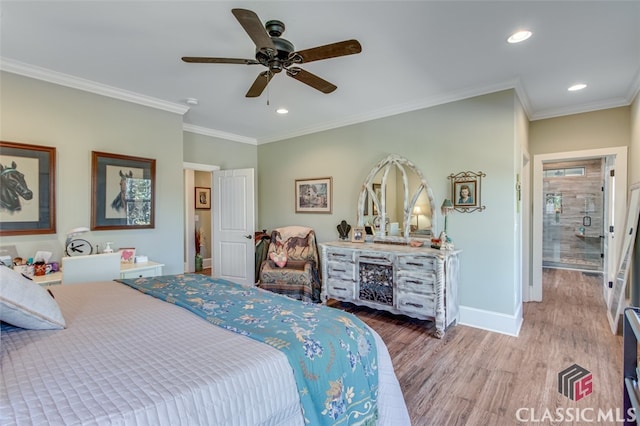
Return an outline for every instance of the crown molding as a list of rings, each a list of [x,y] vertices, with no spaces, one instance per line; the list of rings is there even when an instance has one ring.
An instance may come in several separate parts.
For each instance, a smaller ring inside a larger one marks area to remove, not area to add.
[[[541,111],[530,117],[530,121],[535,121],[537,120],[554,118],[571,115],[597,111],[602,110],[627,106],[630,106],[630,101],[626,98],[616,98],[600,102],[595,102],[588,104],[580,105],[579,107],[550,109]]]
[[[444,94],[433,96],[414,102],[401,104],[392,106],[361,115],[355,115],[348,117],[343,120],[327,122],[314,126],[301,129],[297,131],[258,139],[258,145],[269,143],[329,130],[383,118],[458,101],[510,89],[515,89],[522,102],[526,113],[529,115],[530,108],[528,99],[518,80],[512,80],[498,84],[460,90]]]
[[[183,126],[183,131],[202,135],[207,136],[219,138],[231,141],[244,143],[253,145],[257,145],[258,141],[254,138],[244,136],[208,128],[185,123]]]
[[[630,105],[633,102],[636,97],[640,95],[640,69],[639,69],[637,74],[632,82],[628,91],[629,95],[628,101]]]
[[[159,99],[147,96],[87,80],[66,74],[57,72],[27,64],[4,57],[0,57],[0,70],[68,87],[104,96],[178,114],[183,115],[189,110],[189,107],[178,103],[169,102]]]

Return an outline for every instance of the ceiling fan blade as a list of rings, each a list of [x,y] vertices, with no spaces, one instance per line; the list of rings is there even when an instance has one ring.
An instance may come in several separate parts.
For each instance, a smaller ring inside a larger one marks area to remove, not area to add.
[[[362,49],[360,43],[354,39],[339,42],[290,53],[290,58],[293,62],[300,63],[306,63],[314,61],[337,57],[360,53]]]
[[[257,15],[252,10],[235,8],[231,10],[233,14],[247,33],[259,50],[263,50],[270,51],[272,55],[275,55],[276,50],[277,50],[271,38]]]
[[[287,70],[287,75],[320,91],[327,94],[332,92],[338,88],[331,83],[321,78],[314,74],[297,67],[293,67],[288,69]]]
[[[272,78],[274,74],[269,71],[265,71],[260,73],[248,91],[245,96],[248,97],[259,97],[268,84]]]
[[[226,58],[204,57],[182,57],[182,61],[189,63],[209,63],[232,64],[245,64],[247,65],[260,64],[257,60],[253,59],[248,59]]]

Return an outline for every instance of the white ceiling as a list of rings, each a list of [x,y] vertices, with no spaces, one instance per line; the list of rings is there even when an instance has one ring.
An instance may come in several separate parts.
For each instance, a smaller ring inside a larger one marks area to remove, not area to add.
[[[408,111],[509,88],[516,88],[531,120],[631,104],[640,87],[640,1],[309,1],[264,1],[242,2],[212,1],[0,1],[0,66],[4,70],[182,112],[187,110],[186,98],[196,98],[200,101],[183,115],[187,129],[251,143],[263,143]],[[301,67],[339,86],[333,94],[323,94],[283,74],[276,75],[260,98],[244,98],[262,65],[188,64],[179,60],[183,56],[254,58],[254,44],[230,11],[237,7],[254,10],[263,22],[276,18],[287,25],[283,36],[299,50],[353,38],[361,41],[361,54],[309,63]],[[512,31],[525,28],[533,31],[533,37],[518,45],[507,45],[506,38]],[[581,81],[589,85],[581,92],[567,92],[568,86]],[[281,105],[291,111],[285,116],[274,113]]]

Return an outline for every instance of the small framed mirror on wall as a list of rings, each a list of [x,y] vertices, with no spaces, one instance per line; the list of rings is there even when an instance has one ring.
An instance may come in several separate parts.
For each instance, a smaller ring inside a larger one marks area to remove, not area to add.
[[[625,226],[622,235],[623,239],[618,270],[616,276],[608,301],[607,315],[610,323],[612,331],[615,335],[618,331],[618,326],[619,319],[623,312],[625,303],[625,293],[634,246],[635,238],[639,224],[640,208],[640,181],[631,186],[628,201],[628,206]],[[640,273],[640,271],[636,271],[633,273]]]

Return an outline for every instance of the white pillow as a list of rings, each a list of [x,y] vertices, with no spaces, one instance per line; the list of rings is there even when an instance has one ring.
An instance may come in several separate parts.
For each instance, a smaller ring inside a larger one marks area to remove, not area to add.
[[[62,329],[67,326],[57,303],[47,290],[19,273],[5,266],[0,266],[0,320],[15,326],[27,329]]]

